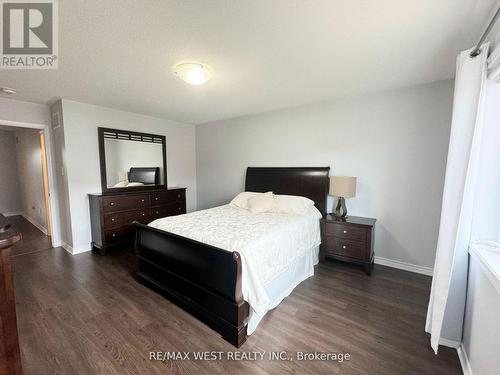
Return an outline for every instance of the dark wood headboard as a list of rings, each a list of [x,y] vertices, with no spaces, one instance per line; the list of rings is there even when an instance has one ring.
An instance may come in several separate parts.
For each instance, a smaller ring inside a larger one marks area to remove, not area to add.
[[[327,204],[327,197],[329,190],[329,175],[330,167],[248,167],[246,174],[245,191],[262,192],[272,191],[274,194],[297,195],[306,197],[314,201],[317,208],[324,216],[326,214]]]
[[[160,167],[131,167],[128,173],[128,178],[129,182],[138,182],[142,183],[146,185],[160,185]]]

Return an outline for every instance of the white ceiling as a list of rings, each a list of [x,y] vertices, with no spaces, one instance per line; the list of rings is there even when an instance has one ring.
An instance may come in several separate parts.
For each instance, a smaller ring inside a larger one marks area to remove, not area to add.
[[[59,97],[191,123],[199,123],[330,99],[338,97],[411,85],[454,77],[456,53],[475,43],[498,0],[210,0],[134,1],[130,0],[59,0],[59,69],[55,71],[0,71],[0,85],[18,89],[16,99],[44,103]],[[212,65],[216,76],[203,86],[191,86],[177,79],[171,72],[172,65],[184,60],[198,60]]]

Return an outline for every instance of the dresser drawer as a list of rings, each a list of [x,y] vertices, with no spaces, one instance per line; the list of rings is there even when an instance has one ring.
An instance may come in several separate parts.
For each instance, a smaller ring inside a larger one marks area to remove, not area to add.
[[[349,225],[333,223],[327,223],[325,229],[326,235],[338,237],[346,239],[354,240],[359,241],[363,241],[363,242],[367,240],[367,228],[353,226]]]
[[[149,194],[135,194],[133,195],[129,195],[106,197],[102,197],[102,208],[105,213],[131,210],[135,210],[145,208],[148,206]]]
[[[135,230],[132,225],[127,225],[113,229],[105,230],[104,235],[105,244],[108,245],[132,240],[134,238]]]
[[[151,206],[153,207],[157,206],[161,206],[169,204],[176,202],[184,202],[185,198],[185,190],[180,189],[178,190],[164,191],[151,193]]]
[[[152,207],[150,213],[150,219],[152,220],[163,217],[172,216],[185,213],[185,206],[183,202],[176,202],[178,203],[174,203],[167,205],[159,207]]]
[[[138,221],[145,224],[148,220],[148,214],[147,209],[138,210],[125,212],[115,213],[110,213],[104,214],[104,227],[118,226],[130,224],[134,221]]]
[[[326,236],[326,255],[338,255],[352,258],[357,259],[361,261],[370,261],[369,253],[369,249],[366,242],[350,240],[331,236]]]

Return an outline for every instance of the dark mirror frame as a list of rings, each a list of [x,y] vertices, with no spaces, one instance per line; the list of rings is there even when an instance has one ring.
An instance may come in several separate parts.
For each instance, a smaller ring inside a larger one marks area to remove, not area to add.
[[[153,134],[129,131],[117,129],[98,127],[98,135],[100,164],[101,184],[102,194],[114,194],[123,192],[123,193],[136,191],[155,190],[167,189],[167,173],[166,150],[166,137],[162,135]],[[110,133],[114,133],[116,139],[131,140],[139,142],[162,144],[163,172],[164,179],[163,184],[152,186],[139,186],[119,188],[107,188],[106,165],[105,144],[104,142],[105,138],[111,138]]]

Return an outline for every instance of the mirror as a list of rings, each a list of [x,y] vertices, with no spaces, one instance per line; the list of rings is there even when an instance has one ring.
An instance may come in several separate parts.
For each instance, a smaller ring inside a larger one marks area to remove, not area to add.
[[[103,193],[108,192],[155,189],[166,187],[166,141],[165,136],[104,128],[98,128],[101,165],[101,183]]]

